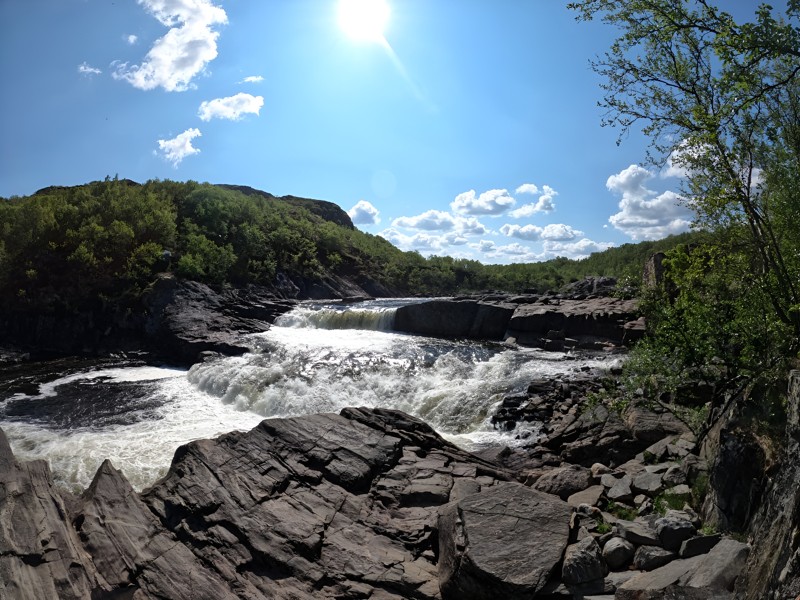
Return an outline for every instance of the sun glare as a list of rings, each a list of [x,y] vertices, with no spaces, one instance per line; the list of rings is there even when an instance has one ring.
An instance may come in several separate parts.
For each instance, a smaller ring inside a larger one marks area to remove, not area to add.
[[[339,0],[338,9],[338,18],[341,29],[352,39],[361,41],[376,42],[384,41],[384,33],[390,14],[389,6],[385,0]]]

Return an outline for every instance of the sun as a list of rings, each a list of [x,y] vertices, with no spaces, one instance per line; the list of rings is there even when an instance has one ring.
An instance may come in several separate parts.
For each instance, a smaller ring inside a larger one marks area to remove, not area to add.
[[[384,32],[389,20],[390,12],[389,6],[385,0],[339,0],[338,7],[338,21],[341,28],[350,38],[358,41],[381,42],[385,40]]]

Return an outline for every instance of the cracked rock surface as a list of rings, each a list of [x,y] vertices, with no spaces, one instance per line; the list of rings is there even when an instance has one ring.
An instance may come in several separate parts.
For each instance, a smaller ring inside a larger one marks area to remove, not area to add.
[[[54,487],[46,462],[17,463],[4,436],[0,436],[0,598],[173,598],[177,599],[272,598],[439,598],[437,510],[443,505],[491,488],[511,478],[507,472],[447,443],[423,422],[396,411],[377,409],[346,409],[341,415],[325,414],[292,419],[267,419],[249,433],[234,432],[212,440],[198,440],[178,449],[167,476],[139,495],[109,461],[102,464],[89,488],[77,499]]]

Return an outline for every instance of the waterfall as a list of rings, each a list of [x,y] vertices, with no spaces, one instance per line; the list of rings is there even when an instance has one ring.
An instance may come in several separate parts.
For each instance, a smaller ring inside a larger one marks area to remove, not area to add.
[[[383,307],[361,308],[348,307],[324,308],[302,307],[278,317],[274,324],[281,327],[338,330],[353,329],[358,330],[381,331],[392,331],[394,323],[396,308],[392,307]]]

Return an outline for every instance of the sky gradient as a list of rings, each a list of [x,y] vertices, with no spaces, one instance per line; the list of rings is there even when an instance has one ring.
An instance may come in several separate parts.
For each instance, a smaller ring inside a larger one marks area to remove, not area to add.
[[[561,256],[580,257],[609,246],[686,231],[691,215],[678,202],[679,171],[642,167],[647,141],[635,132],[616,145],[618,131],[601,128],[600,83],[588,61],[606,50],[616,33],[599,23],[577,23],[564,2],[553,0],[388,0],[389,15],[382,38],[359,39],[340,26],[338,0],[9,0],[0,2],[0,76],[8,84],[0,98],[0,196],[28,195],[48,185],[75,185],[115,175],[141,182],[155,178],[246,185],[272,193],[330,200],[347,210],[359,228],[386,238],[404,250],[477,259],[487,263],[529,262]]]

